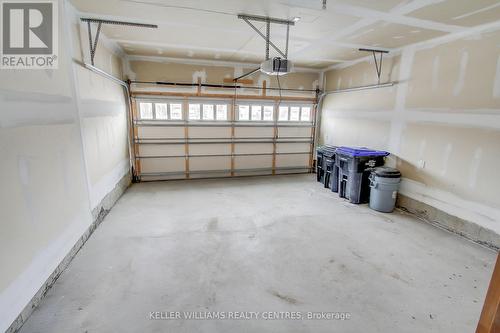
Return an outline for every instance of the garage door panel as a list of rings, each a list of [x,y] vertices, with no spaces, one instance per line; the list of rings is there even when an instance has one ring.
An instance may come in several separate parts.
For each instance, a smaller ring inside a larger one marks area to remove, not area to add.
[[[142,181],[155,181],[174,180],[180,180],[185,179],[185,175],[183,174],[177,174],[173,175],[160,175],[156,176],[142,175],[141,178]]]
[[[144,139],[167,138],[175,138],[184,139],[184,127],[168,126],[139,126],[138,129],[138,135],[139,139]]]
[[[185,172],[185,158],[150,158],[141,160],[141,173],[157,173],[180,172]]]
[[[245,144],[235,144],[235,153],[238,154],[263,153],[272,153],[273,151],[273,144],[271,143],[247,143]]]
[[[231,152],[231,145],[229,144],[190,144],[189,147],[189,151],[190,155],[205,155],[226,154],[230,154]]]
[[[189,162],[190,170],[191,171],[217,170],[227,170],[231,168],[231,157],[192,157]]]
[[[277,146],[277,153],[288,153],[293,152],[291,153],[302,152],[309,152],[310,148],[310,144],[308,143],[278,143]]]
[[[185,150],[184,145],[180,144],[173,145],[165,144],[139,144],[139,156],[155,156],[178,155],[185,155]]]
[[[302,137],[309,138],[311,135],[311,128],[309,127],[278,127],[278,134],[279,138],[290,137]]]
[[[235,108],[231,107],[233,102],[207,97],[202,99],[190,97],[182,101],[182,110],[172,109],[169,103],[178,100],[172,97],[157,98],[146,103],[152,104],[153,116],[143,110],[137,115],[147,117],[134,124],[134,130],[139,140],[134,147],[139,147],[137,152],[138,162],[137,168],[144,179],[175,179],[217,177],[230,177],[236,175],[259,175],[309,171],[312,134],[310,123],[296,120],[308,118],[301,112],[298,119],[295,109],[285,107],[288,117],[283,116],[283,110],[274,110],[273,116],[282,119],[277,123],[269,120],[270,110],[263,107],[274,105],[270,101],[253,99],[247,102],[236,101]],[[169,104],[167,112],[161,108],[156,108],[156,104]],[[283,100],[282,105],[297,105],[301,103]],[[221,103],[226,104],[226,108],[214,108]],[[262,114],[257,106],[262,105]],[[182,121],[178,120],[180,115],[182,111]],[[276,133],[278,141],[273,141]]]
[[[230,138],[231,136],[231,128],[229,127],[189,127],[189,138]]]
[[[239,127],[235,128],[235,137],[238,138],[272,138],[274,134],[274,128],[272,127]]]
[[[231,176],[231,172],[197,172],[195,173],[191,173],[189,177],[192,179],[208,178],[221,177],[229,177]]]
[[[278,168],[283,167],[296,167],[301,166],[308,167],[310,158],[309,154],[298,154],[296,155],[278,155],[276,158],[276,165]]]
[[[265,168],[271,168],[272,166],[272,156],[268,155],[264,156],[239,156],[235,157],[235,169],[244,169]]]

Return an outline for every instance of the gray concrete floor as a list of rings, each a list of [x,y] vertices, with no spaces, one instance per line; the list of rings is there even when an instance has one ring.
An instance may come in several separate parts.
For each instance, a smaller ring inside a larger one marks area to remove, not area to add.
[[[28,320],[20,332],[339,332],[474,332],[495,260],[496,253],[402,213],[383,214],[372,211],[365,205],[351,205],[315,182],[312,175],[145,183],[133,185],[118,202]],[[150,320],[151,311],[227,311],[260,311],[259,320]],[[262,315],[271,312],[349,312],[350,320],[262,320]]]

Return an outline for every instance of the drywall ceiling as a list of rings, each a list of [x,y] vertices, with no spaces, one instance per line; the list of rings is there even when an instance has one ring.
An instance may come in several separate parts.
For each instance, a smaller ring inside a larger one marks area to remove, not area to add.
[[[439,21],[448,24],[470,27],[494,21],[500,20],[500,0],[447,0],[425,7],[410,14],[412,16],[421,19]]]
[[[322,0],[107,0],[71,0],[83,17],[93,17],[158,24],[157,30],[117,26],[104,26],[103,31],[106,36],[120,45],[127,54],[135,56],[149,56],[198,60],[257,63],[264,59],[265,42],[243,21],[236,17],[240,13],[289,19],[296,17],[302,18],[290,31],[289,57],[298,66],[317,69],[367,56],[356,49],[363,47],[373,47],[390,50],[452,33],[458,32],[497,20],[500,15],[500,1],[493,0],[327,0],[327,10],[322,10]],[[284,26],[271,25],[271,38],[274,43],[284,48],[286,31]],[[255,23],[262,32],[266,29],[263,23]],[[276,53],[271,49],[271,55]]]

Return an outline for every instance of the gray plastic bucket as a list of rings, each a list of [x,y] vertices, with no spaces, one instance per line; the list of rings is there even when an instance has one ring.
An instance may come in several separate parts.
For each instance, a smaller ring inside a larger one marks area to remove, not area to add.
[[[401,174],[397,169],[385,167],[380,167],[374,169],[370,175],[370,197],[369,206],[370,208],[380,212],[391,212],[394,210],[400,183],[401,181]]]

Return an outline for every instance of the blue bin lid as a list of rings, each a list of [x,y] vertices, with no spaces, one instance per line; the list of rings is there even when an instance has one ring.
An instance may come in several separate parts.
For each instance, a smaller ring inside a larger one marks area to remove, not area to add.
[[[364,147],[347,147],[343,146],[338,148],[337,149],[337,153],[339,153],[353,157],[366,156],[372,156],[376,157],[381,156],[387,156],[391,153],[384,151],[374,150]]]

